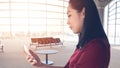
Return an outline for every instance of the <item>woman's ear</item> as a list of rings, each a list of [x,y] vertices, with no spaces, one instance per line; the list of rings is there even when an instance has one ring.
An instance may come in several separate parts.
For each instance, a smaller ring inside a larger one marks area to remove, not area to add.
[[[85,16],[85,8],[83,8],[81,12],[81,14],[84,18]]]

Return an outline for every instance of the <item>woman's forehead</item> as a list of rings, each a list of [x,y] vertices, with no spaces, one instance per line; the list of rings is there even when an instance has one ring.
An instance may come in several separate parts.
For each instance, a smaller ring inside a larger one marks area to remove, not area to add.
[[[72,6],[69,4],[67,8],[67,13],[71,12],[72,10],[73,12]]]

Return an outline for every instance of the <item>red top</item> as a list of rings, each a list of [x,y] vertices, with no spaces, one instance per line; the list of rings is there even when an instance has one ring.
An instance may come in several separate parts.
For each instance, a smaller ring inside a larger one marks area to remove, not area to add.
[[[64,68],[108,68],[110,57],[110,46],[107,40],[101,39],[95,39],[86,44],[84,48],[80,49],[76,49],[73,54]]]

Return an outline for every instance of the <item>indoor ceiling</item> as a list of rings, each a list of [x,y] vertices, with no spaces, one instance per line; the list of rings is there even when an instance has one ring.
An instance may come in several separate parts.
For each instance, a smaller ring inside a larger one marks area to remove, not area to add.
[[[99,7],[104,7],[111,1],[113,0],[94,0],[98,8]],[[66,0],[64,1],[68,1],[70,0]]]
[[[98,8],[99,7],[104,7],[111,1],[113,0],[94,0]]]

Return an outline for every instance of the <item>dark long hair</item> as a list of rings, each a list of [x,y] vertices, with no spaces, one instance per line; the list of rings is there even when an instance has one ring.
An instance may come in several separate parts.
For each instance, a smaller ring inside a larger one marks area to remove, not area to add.
[[[93,0],[70,0],[69,4],[70,3],[72,7],[72,8],[78,11],[79,12],[83,9],[81,8],[85,8],[85,17],[83,27],[81,33],[79,35],[79,41],[77,45],[77,48],[85,47],[83,46],[89,42],[89,41],[94,39],[97,38],[103,38],[107,39],[107,37],[102,26],[99,16],[98,11],[95,4]]]

